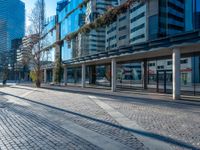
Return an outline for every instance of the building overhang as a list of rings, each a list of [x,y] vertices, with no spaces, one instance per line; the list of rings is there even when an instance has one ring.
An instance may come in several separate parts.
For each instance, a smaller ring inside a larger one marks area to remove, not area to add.
[[[77,58],[66,61],[63,61],[63,64],[69,66],[77,66],[84,63],[88,65],[93,64],[111,63],[110,62],[110,60],[114,58],[118,61],[142,60],[147,59],[170,56],[172,55],[172,49],[177,48],[177,47],[181,49],[181,54],[191,54],[196,52],[200,52],[200,30],[189,32],[183,34],[179,34],[177,35],[159,39],[145,42],[113,50],[99,53],[92,55]]]

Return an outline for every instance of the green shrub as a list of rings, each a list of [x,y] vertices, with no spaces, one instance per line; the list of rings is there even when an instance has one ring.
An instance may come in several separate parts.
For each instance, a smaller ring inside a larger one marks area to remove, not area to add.
[[[35,71],[31,71],[30,73],[30,77],[34,83],[37,79],[36,72]]]

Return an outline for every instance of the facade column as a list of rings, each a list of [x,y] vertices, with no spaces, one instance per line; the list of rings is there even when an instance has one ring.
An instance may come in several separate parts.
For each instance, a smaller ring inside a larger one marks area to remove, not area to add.
[[[63,81],[65,86],[67,85],[67,68],[68,67],[64,66],[63,76],[63,80],[65,81]]]
[[[85,82],[86,74],[86,65],[84,64],[82,64],[82,88],[86,87],[85,86]]]
[[[53,68],[52,71],[52,83],[55,83],[55,72]]]
[[[96,67],[94,64],[93,66],[89,66],[89,84],[95,85],[96,83]]]
[[[147,89],[147,83],[148,79],[147,79],[148,77],[148,73],[147,60],[144,60],[143,65],[143,88],[146,89]]]
[[[172,57],[173,61],[173,99],[176,100],[180,99],[181,91],[181,73],[180,68],[181,70],[180,66],[181,68],[180,59],[181,58],[180,49],[178,48],[174,48],[173,51],[173,59]]]
[[[116,92],[116,72],[117,74],[116,69],[116,61],[113,57],[111,64],[111,68],[112,72],[111,75],[112,73],[112,79],[111,88],[112,92]]]
[[[48,70],[44,69],[44,83],[47,83],[47,71]]]

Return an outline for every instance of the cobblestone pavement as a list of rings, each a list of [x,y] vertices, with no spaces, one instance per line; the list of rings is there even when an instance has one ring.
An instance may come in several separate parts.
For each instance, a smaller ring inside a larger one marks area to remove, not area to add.
[[[25,149],[29,150],[32,149],[46,149],[44,150],[56,149],[60,150],[61,149],[100,149],[100,148],[77,136],[66,130],[65,130],[46,119],[33,113],[28,112],[26,109],[20,109],[16,107],[7,106],[3,106],[6,108],[1,108],[0,113],[1,113],[0,120],[0,145],[1,149],[10,149],[8,150],[15,149],[20,149],[18,150]]]
[[[118,143],[122,146],[126,146],[127,149],[151,149],[151,147],[147,147],[132,131],[121,126],[121,124],[103,108],[101,107],[86,94],[65,92],[43,89],[35,89],[27,87],[17,86],[0,88],[0,148],[3,149],[81,149],[101,149],[105,147],[96,144],[93,140],[77,134],[74,131],[68,130],[69,122],[75,125],[82,127],[100,137],[111,140],[109,144]],[[118,97],[104,97],[96,96],[97,99],[107,104],[132,121],[135,122],[141,127],[154,135],[159,135],[161,138],[166,137],[162,140],[169,144],[171,149],[200,149],[200,104],[193,106],[193,105],[168,102],[155,101],[155,102],[143,100]],[[8,101],[10,97],[16,99],[12,101]],[[23,105],[22,101],[28,103],[28,105]],[[176,142],[170,142],[170,140]]]
[[[198,103],[198,106],[192,105],[187,105],[175,103],[166,103],[168,102],[158,105],[159,104],[154,104],[143,102],[135,101],[137,102],[123,101],[116,101],[116,99],[112,99],[98,98],[101,100],[105,102],[115,109],[116,110],[120,112],[130,119],[136,121],[138,125],[145,129],[145,130],[165,136],[182,141],[199,149],[200,149],[200,106]]]

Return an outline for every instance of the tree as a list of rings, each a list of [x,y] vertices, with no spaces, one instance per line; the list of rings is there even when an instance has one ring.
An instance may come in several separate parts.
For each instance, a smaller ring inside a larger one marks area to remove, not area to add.
[[[43,50],[44,46],[44,42],[42,39],[43,34],[44,30],[44,26],[45,10],[45,5],[44,0],[37,0],[29,18],[30,24],[28,31],[30,36],[30,40],[31,46],[30,45],[31,51],[30,56],[31,68],[35,75],[35,82],[37,87],[39,87],[41,86],[42,78],[42,69],[43,61],[45,56],[45,52]]]

